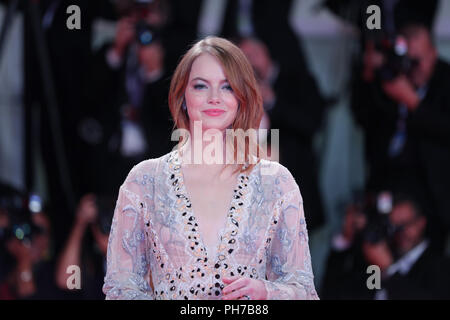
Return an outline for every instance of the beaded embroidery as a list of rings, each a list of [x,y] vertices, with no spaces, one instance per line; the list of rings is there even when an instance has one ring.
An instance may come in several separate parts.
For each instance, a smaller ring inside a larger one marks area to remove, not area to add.
[[[160,158],[145,161],[134,167],[121,188],[114,216],[108,247],[107,272],[103,289],[108,299],[221,299],[223,286],[223,276],[239,276],[262,280],[266,287],[269,299],[317,299],[314,284],[308,245],[308,238],[301,197],[298,187],[289,172],[278,164],[263,160],[265,165],[279,166],[280,170],[276,174],[263,176],[258,163],[249,174],[239,173],[224,226],[218,236],[217,251],[214,256],[209,256],[201,236],[192,205],[185,188],[178,154],[176,150]],[[148,270],[151,271],[153,290],[149,286]]]

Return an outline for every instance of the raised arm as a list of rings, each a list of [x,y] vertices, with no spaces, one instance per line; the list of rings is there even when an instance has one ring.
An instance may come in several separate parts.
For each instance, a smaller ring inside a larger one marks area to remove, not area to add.
[[[125,183],[121,186],[114,215],[109,239],[107,257],[107,272],[105,278],[105,282],[103,289],[107,299],[130,299],[149,300],[154,299],[154,295],[149,283],[150,273],[147,243],[147,237],[141,208],[143,207],[141,200],[138,194],[138,187],[137,182],[133,181],[132,174],[130,174]]]
[[[299,300],[308,299],[313,300],[318,299],[313,280],[313,275],[308,240],[308,235],[303,208],[303,201],[298,187],[292,177],[293,188],[282,196],[277,202],[275,206],[276,231],[273,235],[272,244],[269,258],[267,264],[267,280],[263,280],[266,286],[268,300]]]

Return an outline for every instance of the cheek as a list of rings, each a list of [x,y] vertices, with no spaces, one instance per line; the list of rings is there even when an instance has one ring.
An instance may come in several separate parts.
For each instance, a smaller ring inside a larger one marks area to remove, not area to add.
[[[420,235],[420,231],[419,228],[416,228],[412,227],[408,232],[408,236],[413,239],[418,237]]]
[[[190,107],[188,108],[193,110],[198,108],[202,106],[205,102],[206,97],[204,96],[206,95],[196,92],[192,92],[191,90],[187,90],[185,94],[186,104]]]
[[[230,111],[235,112],[237,111],[239,103],[237,99],[233,94],[228,93],[224,95],[223,100],[226,105]]]

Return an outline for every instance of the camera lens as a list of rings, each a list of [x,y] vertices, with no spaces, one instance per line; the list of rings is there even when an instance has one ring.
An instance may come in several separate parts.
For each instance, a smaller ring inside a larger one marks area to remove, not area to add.
[[[148,30],[144,30],[139,36],[139,42],[143,45],[148,45],[152,42],[153,38],[153,33]]]
[[[30,196],[29,203],[29,210],[34,213],[37,213],[41,211],[42,209],[42,205],[41,198],[37,195],[34,194]]]

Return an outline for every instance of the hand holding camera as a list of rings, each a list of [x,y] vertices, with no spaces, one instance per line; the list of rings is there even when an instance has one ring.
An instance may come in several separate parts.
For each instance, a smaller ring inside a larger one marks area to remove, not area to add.
[[[115,53],[118,57],[122,58],[125,50],[128,46],[135,38],[135,20],[131,17],[125,17],[118,21],[116,36],[113,49]]]
[[[363,242],[363,253],[367,262],[370,264],[379,266],[381,271],[385,271],[394,262],[393,256],[386,240],[383,240],[377,243]]]
[[[386,36],[377,42],[369,40],[366,44],[364,55],[364,63],[363,78],[367,81],[372,81],[376,74],[381,81],[382,88],[388,96],[399,103],[405,104],[410,110],[414,110],[418,105],[420,100],[409,77],[419,64],[418,60],[410,56],[407,39],[400,35]]]
[[[95,195],[91,194],[87,194],[81,198],[78,208],[77,207],[76,220],[77,224],[82,226],[86,226],[95,222],[97,218],[97,214],[98,210],[97,208]]]
[[[391,81],[383,82],[382,86],[385,93],[393,99],[398,102],[406,105],[409,110],[414,110],[418,105],[420,101],[419,97],[413,88],[411,83],[405,75],[401,75]]]
[[[367,82],[372,82],[374,79],[376,70],[378,70],[384,63],[384,58],[383,54],[375,50],[375,45],[373,41],[367,41],[365,49],[363,56],[363,61],[364,65],[363,74],[362,73],[363,79]]]
[[[347,242],[352,243],[355,237],[366,227],[367,221],[365,214],[359,209],[357,205],[353,204],[347,208],[344,220],[342,231],[342,235]]]

